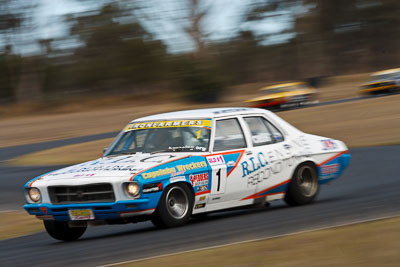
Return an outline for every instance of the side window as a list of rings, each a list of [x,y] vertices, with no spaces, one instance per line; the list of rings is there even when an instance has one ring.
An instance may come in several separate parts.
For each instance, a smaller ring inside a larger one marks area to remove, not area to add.
[[[275,143],[282,142],[284,139],[283,134],[273,125],[265,119],[263,117],[263,121],[267,126],[272,134],[272,137]]]
[[[244,148],[246,147],[246,142],[241,128],[239,123],[237,119],[226,119],[222,120],[216,120],[216,130],[214,144],[214,151],[220,151]]]
[[[248,117],[243,119],[245,120],[245,121],[249,127],[249,128],[251,132],[251,137],[253,145],[254,146],[260,146],[269,144],[274,143],[274,141],[271,133],[267,125],[267,124],[264,123],[264,119],[261,117]]]
[[[251,134],[251,138],[254,146],[259,146],[266,145],[278,142],[283,141],[283,136],[276,127],[275,127],[264,118],[256,116],[258,117],[251,117],[243,118],[249,127]]]

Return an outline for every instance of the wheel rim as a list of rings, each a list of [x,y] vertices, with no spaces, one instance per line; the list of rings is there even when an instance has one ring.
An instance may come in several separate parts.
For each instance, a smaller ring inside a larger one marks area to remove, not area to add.
[[[187,194],[181,187],[177,186],[175,186],[169,190],[166,197],[166,201],[167,209],[169,213],[172,217],[176,219],[180,219],[184,217],[187,213],[188,212],[189,202]]]
[[[304,196],[309,197],[314,196],[317,191],[318,187],[318,183],[316,174],[313,168],[309,166],[303,166],[299,169],[298,173],[297,182],[299,188]]]

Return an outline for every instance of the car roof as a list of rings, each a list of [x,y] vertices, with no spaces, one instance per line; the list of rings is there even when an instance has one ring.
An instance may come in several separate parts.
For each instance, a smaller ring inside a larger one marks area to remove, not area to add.
[[[376,72],[372,74],[373,76],[382,75],[389,74],[393,73],[400,72],[400,68],[397,68],[393,69],[389,69]]]
[[[215,118],[229,116],[233,115],[248,114],[253,114],[268,113],[268,111],[261,109],[256,108],[236,107],[229,107],[225,108],[215,108],[197,109],[180,111],[164,113],[148,116],[136,119],[131,122],[144,121],[148,121],[170,119],[182,119],[205,118]]]

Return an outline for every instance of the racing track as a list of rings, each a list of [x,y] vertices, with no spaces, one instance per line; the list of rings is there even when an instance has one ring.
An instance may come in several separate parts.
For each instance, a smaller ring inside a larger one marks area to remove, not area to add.
[[[323,186],[317,201],[311,205],[292,208],[285,205],[282,201],[274,202],[269,208],[247,209],[215,213],[202,220],[192,220],[187,226],[173,229],[159,230],[155,228],[149,222],[139,224],[107,226],[89,228],[80,241],[66,243],[53,240],[45,232],[8,240],[0,241],[0,266],[23,266],[28,264],[32,266],[74,265],[79,266],[92,266],[135,259],[245,240],[254,239],[321,227],[392,215],[400,215],[400,184],[399,167],[394,160],[400,157],[400,146],[381,147],[351,149],[352,159],[349,167],[341,178],[330,185]],[[23,185],[29,177],[48,171],[46,167],[24,168],[15,168],[0,166],[2,186],[0,188],[1,203],[8,202],[10,208],[17,208],[23,201],[21,191]],[[7,198],[14,195],[17,202],[12,205]]]

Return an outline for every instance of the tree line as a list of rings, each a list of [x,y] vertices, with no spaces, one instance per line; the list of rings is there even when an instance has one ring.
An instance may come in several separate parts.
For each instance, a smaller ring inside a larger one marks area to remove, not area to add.
[[[174,91],[190,101],[216,102],[228,86],[250,82],[266,82],[305,79],[311,80],[321,77],[370,71],[398,66],[399,56],[398,48],[400,43],[399,18],[396,13],[400,8],[400,1],[390,0],[249,0],[245,9],[240,13],[236,32],[231,37],[220,40],[210,39],[209,28],[205,27],[214,2],[198,0],[177,0],[168,7],[176,8],[168,13],[158,9],[159,0],[137,1],[101,1],[84,0],[91,9],[84,12],[65,15],[63,19],[68,28],[68,34],[61,38],[29,40],[39,45],[40,53],[25,55],[16,50],[19,33],[33,25],[32,18],[36,5],[30,2],[5,0],[0,3],[0,35],[3,48],[0,54],[0,102],[41,101],[77,94],[139,94],[157,92],[161,90]],[[180,29],[191,42],[194,49],[184,52],[171,52],[166,42],[158,37],[151,29],[155,28],[167,31],[166,23]],[[278,18],[283,19],[284,30],[272,33],[254,30],[254,26],[262,28]],[[276,42],[282,36],[287,39]]]

